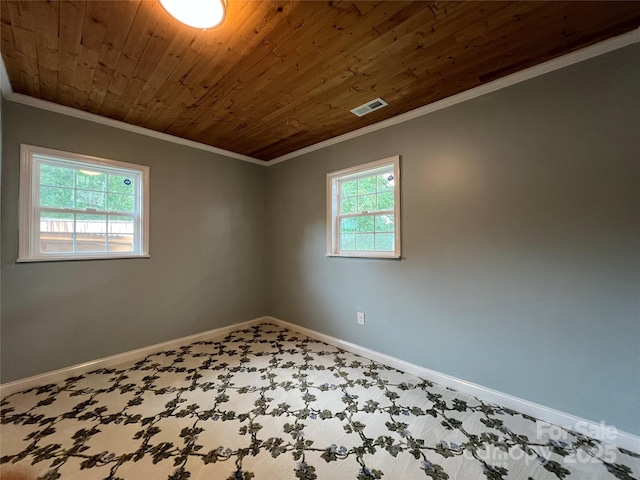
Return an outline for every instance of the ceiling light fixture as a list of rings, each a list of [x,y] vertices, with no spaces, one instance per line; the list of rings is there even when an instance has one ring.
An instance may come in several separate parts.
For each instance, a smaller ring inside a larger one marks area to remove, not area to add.
[[[214,28],[222,23],[225,17],[226,11],[226,0],[159,0],[160,5],[172,16],[177,20],[187,25],[195,28],[204,29]]]

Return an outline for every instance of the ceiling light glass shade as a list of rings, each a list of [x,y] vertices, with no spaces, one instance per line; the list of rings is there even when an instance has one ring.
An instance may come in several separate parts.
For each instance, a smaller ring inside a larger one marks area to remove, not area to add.
[[[159,0],[159,2],[168,13],[180,22],[192,27],[202,29],[208,29],[219,25],[225,19],[225,14],[226,0]]]

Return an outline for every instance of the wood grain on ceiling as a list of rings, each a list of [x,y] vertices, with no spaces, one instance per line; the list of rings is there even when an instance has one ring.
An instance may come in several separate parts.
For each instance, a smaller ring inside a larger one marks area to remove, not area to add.
[[[0,6],[2,54],[14,92],[20,93],[265,160],[269,160],[310,145],[414,109],[640,26],[640,2],[584,1],[457,2],[403,1],[264,1],[229,0],[226,23],[214,30],[201,31],[182,25],[169,16],[155,0],[95,1],[1,1]],[[359,119],[349,112],[352,108],[380,96],[390,105]]]

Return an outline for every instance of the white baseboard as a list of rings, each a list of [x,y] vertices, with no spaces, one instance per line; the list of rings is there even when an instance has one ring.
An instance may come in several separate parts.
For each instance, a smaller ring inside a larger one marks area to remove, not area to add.
[[[168,350],[200,341],[222,338],[232,332],[270,321],[269,317],[261,317],[255,319],[222,327],[196,334],[148,346],[76,365],[10,382],[0,385],[0,398],[8,395],[35,387],[61,382],[70,377],[81,375],[102,368],[109,368],[123,363],[140,360],[147,356],[161,351]]]
[[[97,369],[113,367],[124,363],[139,360],[151,354],[200,341],[223,338],[230,333],[263,323],[271,323],[305,335],[402,371],[476,397],[483,401],[499,405],[531,416],[542,421],[576,431],[621,448],[640,453],[640,436],[617,430],[614,435],[604,436],[610,433],[603,424],[588,420],[451,376],[410,363],[382,353],[276,318],[267,316],[211,330],[92,361],[0,385],[0,398],[5,396],[35,387],[60,382],[70,377],[80,375]]]
[[[266,321],[313,338],[399,370],[473,396],[483,401],[511,409],[530,416],[553,425],[560,426],[589,436],[606,443],[635,452],[640,454],[640,436],[617,430],[613,433],[611,427],[532,402],[448,375],[413,364],[379,352],[294,324],[272,317],[264,317]]]

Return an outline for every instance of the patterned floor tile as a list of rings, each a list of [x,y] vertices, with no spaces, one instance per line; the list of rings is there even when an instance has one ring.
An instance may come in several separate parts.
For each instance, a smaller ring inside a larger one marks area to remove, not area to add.
[[[137,362],[95,371],[62,382],[9,395],[1,400],[0,476],[11,470],[28,474],[29,479],[110,480],[157,479],[180,480],[286,480],[291,479],[356,480],[432,478],[436,480],[515,479],[531,480],[576,479],[639,479],[640,456],[562,429],[541,431],[535,419],[418,378],[273,325],[267,324],[232,333],[220,342],[205,341],[151,355]]]

